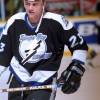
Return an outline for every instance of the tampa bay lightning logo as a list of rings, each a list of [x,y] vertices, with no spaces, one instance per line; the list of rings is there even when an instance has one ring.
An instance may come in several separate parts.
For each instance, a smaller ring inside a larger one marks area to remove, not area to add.
[[[31,63],[35,63],[39,61],[44,58],[43,55],[44,57],[47,51],[47,46],[45,40],[47,37],[48,36],[41,34],[43,33],[37,33],[39,34],[35,35],[28,36],[24,34],[20,35],[20,40],[19,38],[20,43],[19,48],[19,52],[22,58],[23,58],[22,63],[25,64],[26,62]]]

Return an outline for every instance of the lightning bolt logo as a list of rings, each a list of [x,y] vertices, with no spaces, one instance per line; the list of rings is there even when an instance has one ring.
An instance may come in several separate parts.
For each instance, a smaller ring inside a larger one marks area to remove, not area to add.
[[[40,47],[40,43],[43,42],[41,40],[37,42],[35,46],[31,45],[29,46],[31,47],[33,48],[31,48],[27,50],[25,50],[26,56],[27,57],[23,59],[21,63],[24,65],[33,55],[37,53],[37,49]],[[34,47],[32,47],[32,46],[33,46]]]
[[[45,41],[47,37],[48,36],[43,34],[43,33],[39,33],[36,35],[31,35],[21,34],[19,40],[20,42],[19,47],[19,51],[21,58],[22,56],[22,61],[21,62],[23,65],[27,63],[27,62],[30,63],[35,63],[41,60],[42,59],[44,59],[48,57],[49,56],[44,57],[46,54],[49,55],[45,52],[47,52],[47,46]]]

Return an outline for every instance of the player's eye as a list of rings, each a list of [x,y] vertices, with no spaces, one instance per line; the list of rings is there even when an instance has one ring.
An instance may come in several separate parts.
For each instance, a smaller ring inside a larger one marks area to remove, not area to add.
[[[34,6],[35,6],[38,4],[36,3],[31,4]]]

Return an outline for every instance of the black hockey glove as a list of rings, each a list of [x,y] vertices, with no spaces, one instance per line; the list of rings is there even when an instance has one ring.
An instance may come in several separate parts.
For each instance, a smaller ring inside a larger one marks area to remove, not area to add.
[[[61,76],[58,80],[58,82],[63,83],[65,84],[63,84],[61,89],[63,93],[68,94],[75,93],[73,92],[77,91],[80,86],[81,78],[83,75],[83,74],[85,71],[84,67],[78,62],[72,62],[68,67],[67,69],[62,72]]]

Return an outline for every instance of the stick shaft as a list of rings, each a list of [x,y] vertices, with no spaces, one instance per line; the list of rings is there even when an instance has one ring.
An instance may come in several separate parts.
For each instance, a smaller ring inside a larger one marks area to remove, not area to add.
[[[37,86],[25,87],[13,88],[4,89],[0,89],[0,93],[3,92],[11,92],[24,91],[32,90],[45,89],[52,89],[54,87],[51,85],[44,85],[42,86]]]

